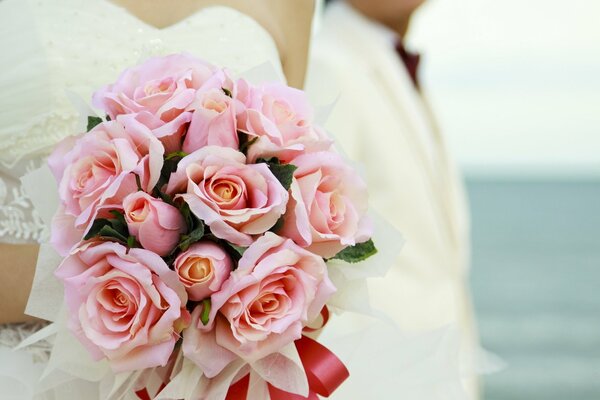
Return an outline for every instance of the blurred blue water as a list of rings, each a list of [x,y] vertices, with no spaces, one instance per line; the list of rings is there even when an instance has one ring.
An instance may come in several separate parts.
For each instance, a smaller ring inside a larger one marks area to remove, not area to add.
[[[483,345],[501,356],[510,364],[507,370],[485,378],[485,400],[600,400],[600,181],[529,181],[487,180],[479,178],[467,180],[472,212],[473,262],[472,283]]]

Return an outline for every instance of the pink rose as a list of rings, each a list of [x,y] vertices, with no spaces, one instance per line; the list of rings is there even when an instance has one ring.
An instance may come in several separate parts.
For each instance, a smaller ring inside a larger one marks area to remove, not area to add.
[[[93,102],[94,106],[104,110],[113,120],[118,115],[147,111],[164,121],[170,121],[184,111],[192,102],[195,98],[195,92],[216,71],[214,67],[200,60],[185,54],[175,54],[167,56],[151,58],[139,65],[125,70],[114,84],[108,85],[93,94]]]
[[[199,301],[209,297],[220,289],[222,284],[229,276],[232,270],[232,261],[228,254],[218,245],[213,242],[207,241],[192,244],[187,251],[181,253],[176,259],[174,263],[174,268],[178,275],[180,280],[186,288],[190,300],[195,301]]]
[[[154,115],[147,111],[138,112],[140,113],[127,115],[128,118],[132,119],[131,124],[135,121],[147,128],[152,135],[159,139],[165,148],[165,153],[172,153],[180,150],[182,145],[183,139],[192,117],[192,113],[188,112],[184,112],[170,121],[165,122]],[[126,115],[120,116],[125,117]]]
[[[185,308],[187,295],[175,272],[171,270],[159,256],[147,250],[134,248],[128,250],[122,245],[112,242],[94,242],[84,244],[63,261],[56,272],[56,276],[63,282],[65,290],[65,302],[70,312],[69,328],[96,360],[107,358],[114,372],[130,371],[165,365],[172,353],[179,336],[178,330],[184,327],[189,315]]]
[[[285,216],[281,234],[290,238],[303,247],[325,258],[330,258],[346,247],[368,240],[372,235],[371,223],[367,216],[368,204],[368,196],[366,184],[338,153],[327,152],[319,152],[299,156],[290,162],[297,167],[291,189],[291,196],[288,211]]]
[[[80,137],[73,143],[73,139],[67,139],[64,145],[59,145],[49,159],[48,163],[59,183],[59,195],[62,206],[52,230],[52,243],[63,256],[75,244],[66,230],[77,230],[86,232],[95,218],[104,210],[119,208],[124,197],[137,190],[136,175],[138,175],[144,190],[150,191],[158,181],[163,163],[164,147],[147,129],[124,118],[99,124],[90,132]]]
[[[170,56],[151,58],[142,64],[125,70],[114,84],[108,85],[96,92],[93,97],[94,106],[103,110],[113,119],[122,114],[142,113],[140,120],[146,124],[166,146],[168,152],[176,151],[175,145],[181,146],[180,140],[191,118],[191,113],[187,109],[196,97],[196,92],[214,72],[216,68],[200,60],[185,54],[174,54]]]
[[[177,208],[149,195],[141,191],[137,191],[127,196],[123,201],[124,214],[130,234],[136,237],[140,244],[146,249],[152,251],[161,256],[166,256],[177,246],[181,234],[185,233],[187,228],[185,220]]]
[[[225,71],[218,71],[196,92],[196,98],[189,108],[193,111],[193,117],[183,144],[183,151],[190,153],[203,147],[210,145],[229,147],[237,149],[239,145],[235,117],[236,113],[235,100],[226,93],[234,94],[236,90],[233,82]]]
[[[238,91],[237,98],[246,108],[238,114],[238,128],[242,131],[259,139],[251,145],[248,151],[248,158],[253,161],[260,157],[267,158],[276,157],[285,162],[289,162],[293,158],[301,153],[327,150],[331,148],[332,142],[321,130],[312,124],[313,112],[306,95],[303,91],[289,87],[281,83],[271,83],[256,87],[251,86],[241,79],[238,83]]]
[[[183,349],[185,356],[197,364],[208,377],[213,377],[232,361],[239,357],[249,362],[253,362],[277,351],[300,337],[304,326],[314,320],[335,290],[327,274],[327,268],[322,258],[299,247],[291,241],[268,232],[249,247],[240,260],[238,268],[232,273],[219,292],[213,294],[209,322],[206,326],[199,320],[202,309],[201,304],[192,312],[192,325],[184,331]]]
[[[182,159],[178,165],[177,171],[171,175],[167,189],[168,194],[179,194],[188,204],[191,211],[208,225],[215,236],[240,246],[249,246],[253,241],[253,235],[259,235],[271,228],[285,211],[289,195],[265,163],[245,165],[245,155],[230,148],[210,146],[198,150]]]

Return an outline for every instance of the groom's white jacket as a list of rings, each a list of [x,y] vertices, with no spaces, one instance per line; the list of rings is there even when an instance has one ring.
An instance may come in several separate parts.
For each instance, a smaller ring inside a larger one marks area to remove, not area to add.
[[[394,47],[392,35],[384,28],[366,19],[340,0],[328,8],[315,39],[307,86],[314,103],[323,105],[338,100],[325,125],[349,157],[365,165],[372,207],[401,231],[406,241],[398,261],[385,278],[373,280],[369,285],[373,307],[386,311],[403,329],[414,330],[434,329],[450,324],[458,325],[462,334],[465,354],[474,354],[476,336],[467,281],[469,258],[469,221],[462,183],[447,152],[446,146],[423,95],[414,86]],[[475,381],[470,379],[468,391],[475,397]]]

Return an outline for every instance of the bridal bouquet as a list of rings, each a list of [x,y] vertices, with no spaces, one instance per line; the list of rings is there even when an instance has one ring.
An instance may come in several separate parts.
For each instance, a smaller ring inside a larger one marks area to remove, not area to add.
[[[355,264],[376,253],[367,208],[367,187],[355,171],[333,147],[333,143],[313,121],[313,112],[304,93],[280,83],[252,84],[243,79],[233,79],[228,72],[185,54],[151,59],[122,73],[116,82],[97,91],[92,104],[105,112],[106,118],[88,117],[88,132],[62,141],[47,162],[58,183],[60,207],[53,220],[50,242],[63,259],[54,274],[62,282],[68,318],[66,326],[96,361],[107,363],[122,386],[112,391],[114,398],[125,398],[128,391],[144,399],[316,399],[318,395],[327,396],[348,377],[348,371],[331,352],[307,336],[325,326],[329,314],[327,304],[336,289],[328,273],[328,260],[338,259]]]

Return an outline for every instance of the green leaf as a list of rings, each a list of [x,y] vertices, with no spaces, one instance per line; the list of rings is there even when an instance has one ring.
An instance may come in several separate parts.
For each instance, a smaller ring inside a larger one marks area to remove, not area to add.
[[[94,237],[100,237],[110,239],[114,239],[124,244],[128,244],[129,233],[127,224],[123,213],[117,210],[110,210],[109,212],[114,218],[99,218],[94,221],[88,233],[85,235],[84,240],[88,240]]]
[[[88,116],[87,123],[87,132],[91,131],[94,127],[103,122],[101,118],[96,116]]]
[[[229,247],[236,251],[240,256],[244,256],[243,255],[247,249],[247,247],[238,246],[228,242]]]
[[[298,168],[292,164],[281,164],[279,159],[275,158],[271,158],[269,159],[258,159],[257,163],[263,162],[267,164],[273,174],[279,181],[286,190],[290,189],[293,179],[294,172]]]
[[[202,307],[203,307],[200,318],[201,321],[206,327],[207,323],[208,325],[211,308],[211,302],[210,298],[208,299],[204,299],[202,302]]]
[[[200,220],[198,220],[198,226],[192,231],[187,235],[182,235],[181,240],[178,246],[180,250],[185,251],[189,248],[190,245],[201,240],[203,238],[205,229],[204,223]]]
[[[176,152],[172,152],[166,155],[165,158],[166,161],[171,160],[175,158],[183,158],[189,154],[182,151],[174,151]]]
[[[233,266],[233,270],[237,269],[238,263],[247,249],[247,247],[238,246],[227,241],[219,239],[215,237],[215,242],[222,245],[225,249],[231,258],[234,261]],[[206,237],[213,236],[210,235]]]
[[[257,136],[252,137],[252,139],[249,139],[249,135],[244,132],[240,131],[238,131],[238,133],[239,151],[246,155],[249,148],[252,145],[260,138]]]
[[[284,188],[284,189],[289,190],[291,186],[293,179],[293,175],[297,167],[291,164],[269,164],[270,169],[273,174],[280,182]]]
[[[114,217],[115,218],[110,219],[111,226],[116,230],[120,232],[129,233],[128,230],[127,222],[126,221],[123,213],[117,210],[113,210],[109,211]]]
[[[125,244],[128,242],[128,237],[119,232],[109,225],[104,225],[100,230],[98,234],[98,236],[105,238],[111,238],[116,239],[116,240]]]
[[[136,185],[138,190],[139,191],[143,191],[143,189],[141,183],[140,176],[138,174],[134,174],[135,176]]]
[[[158,190],[158,185],[154,187],[153,193],[154,197],[160,198],[163,202],[168,203],[166,204],[174,205],[173,199],[167,194],[159,189]]]
[[[179,210],[183,217],[185,221],[189,231],[193,230],[195,226],[195,219],[190,210],[189,206],[186,202],[182,202],[182,203],[179,208]]]
[[[177,166],[180,160],[180,155],[172,155],[175,153],[171,153],[165,157],[165,158],[159,179],[153,190],[154,197],[160,197],[164,201],[172,205],[173,204],[172,200],[166,193],[162,192],[163,186],[168,183],[171,174],[177,170]],[[167,158],[171,156],[171,158]]]
[[[129,236],[127,239],[127,247],[130,248],[137,248],[141,247],[140,243],[137,240],[135,236]]]
[[[92,226],[88,232],[84,237],[84,240],[88,240],[98,235],[100,231],[105,225],[109,225],[111,224],[110,220],[102,218],[98,219],[95,219],[92,225]]]
[[[269,229],[269,231],[276,233],[283,227],[284,221],[284,216],[282,215],[276,222],[274,226]]]
[[[332,259],[339,259],[351,263],[355,263],[363,261],[368,258],[377,253],[377,250],[371,238],[368,241],[351,246],[346,248],[335,255]]]
[[[190,239],[194,241],[194,242],[197,241],[201,240],[204,235],[205,229],[204,223],[200,220],[198,220],[199,223],[197,227],[188,235]]]

